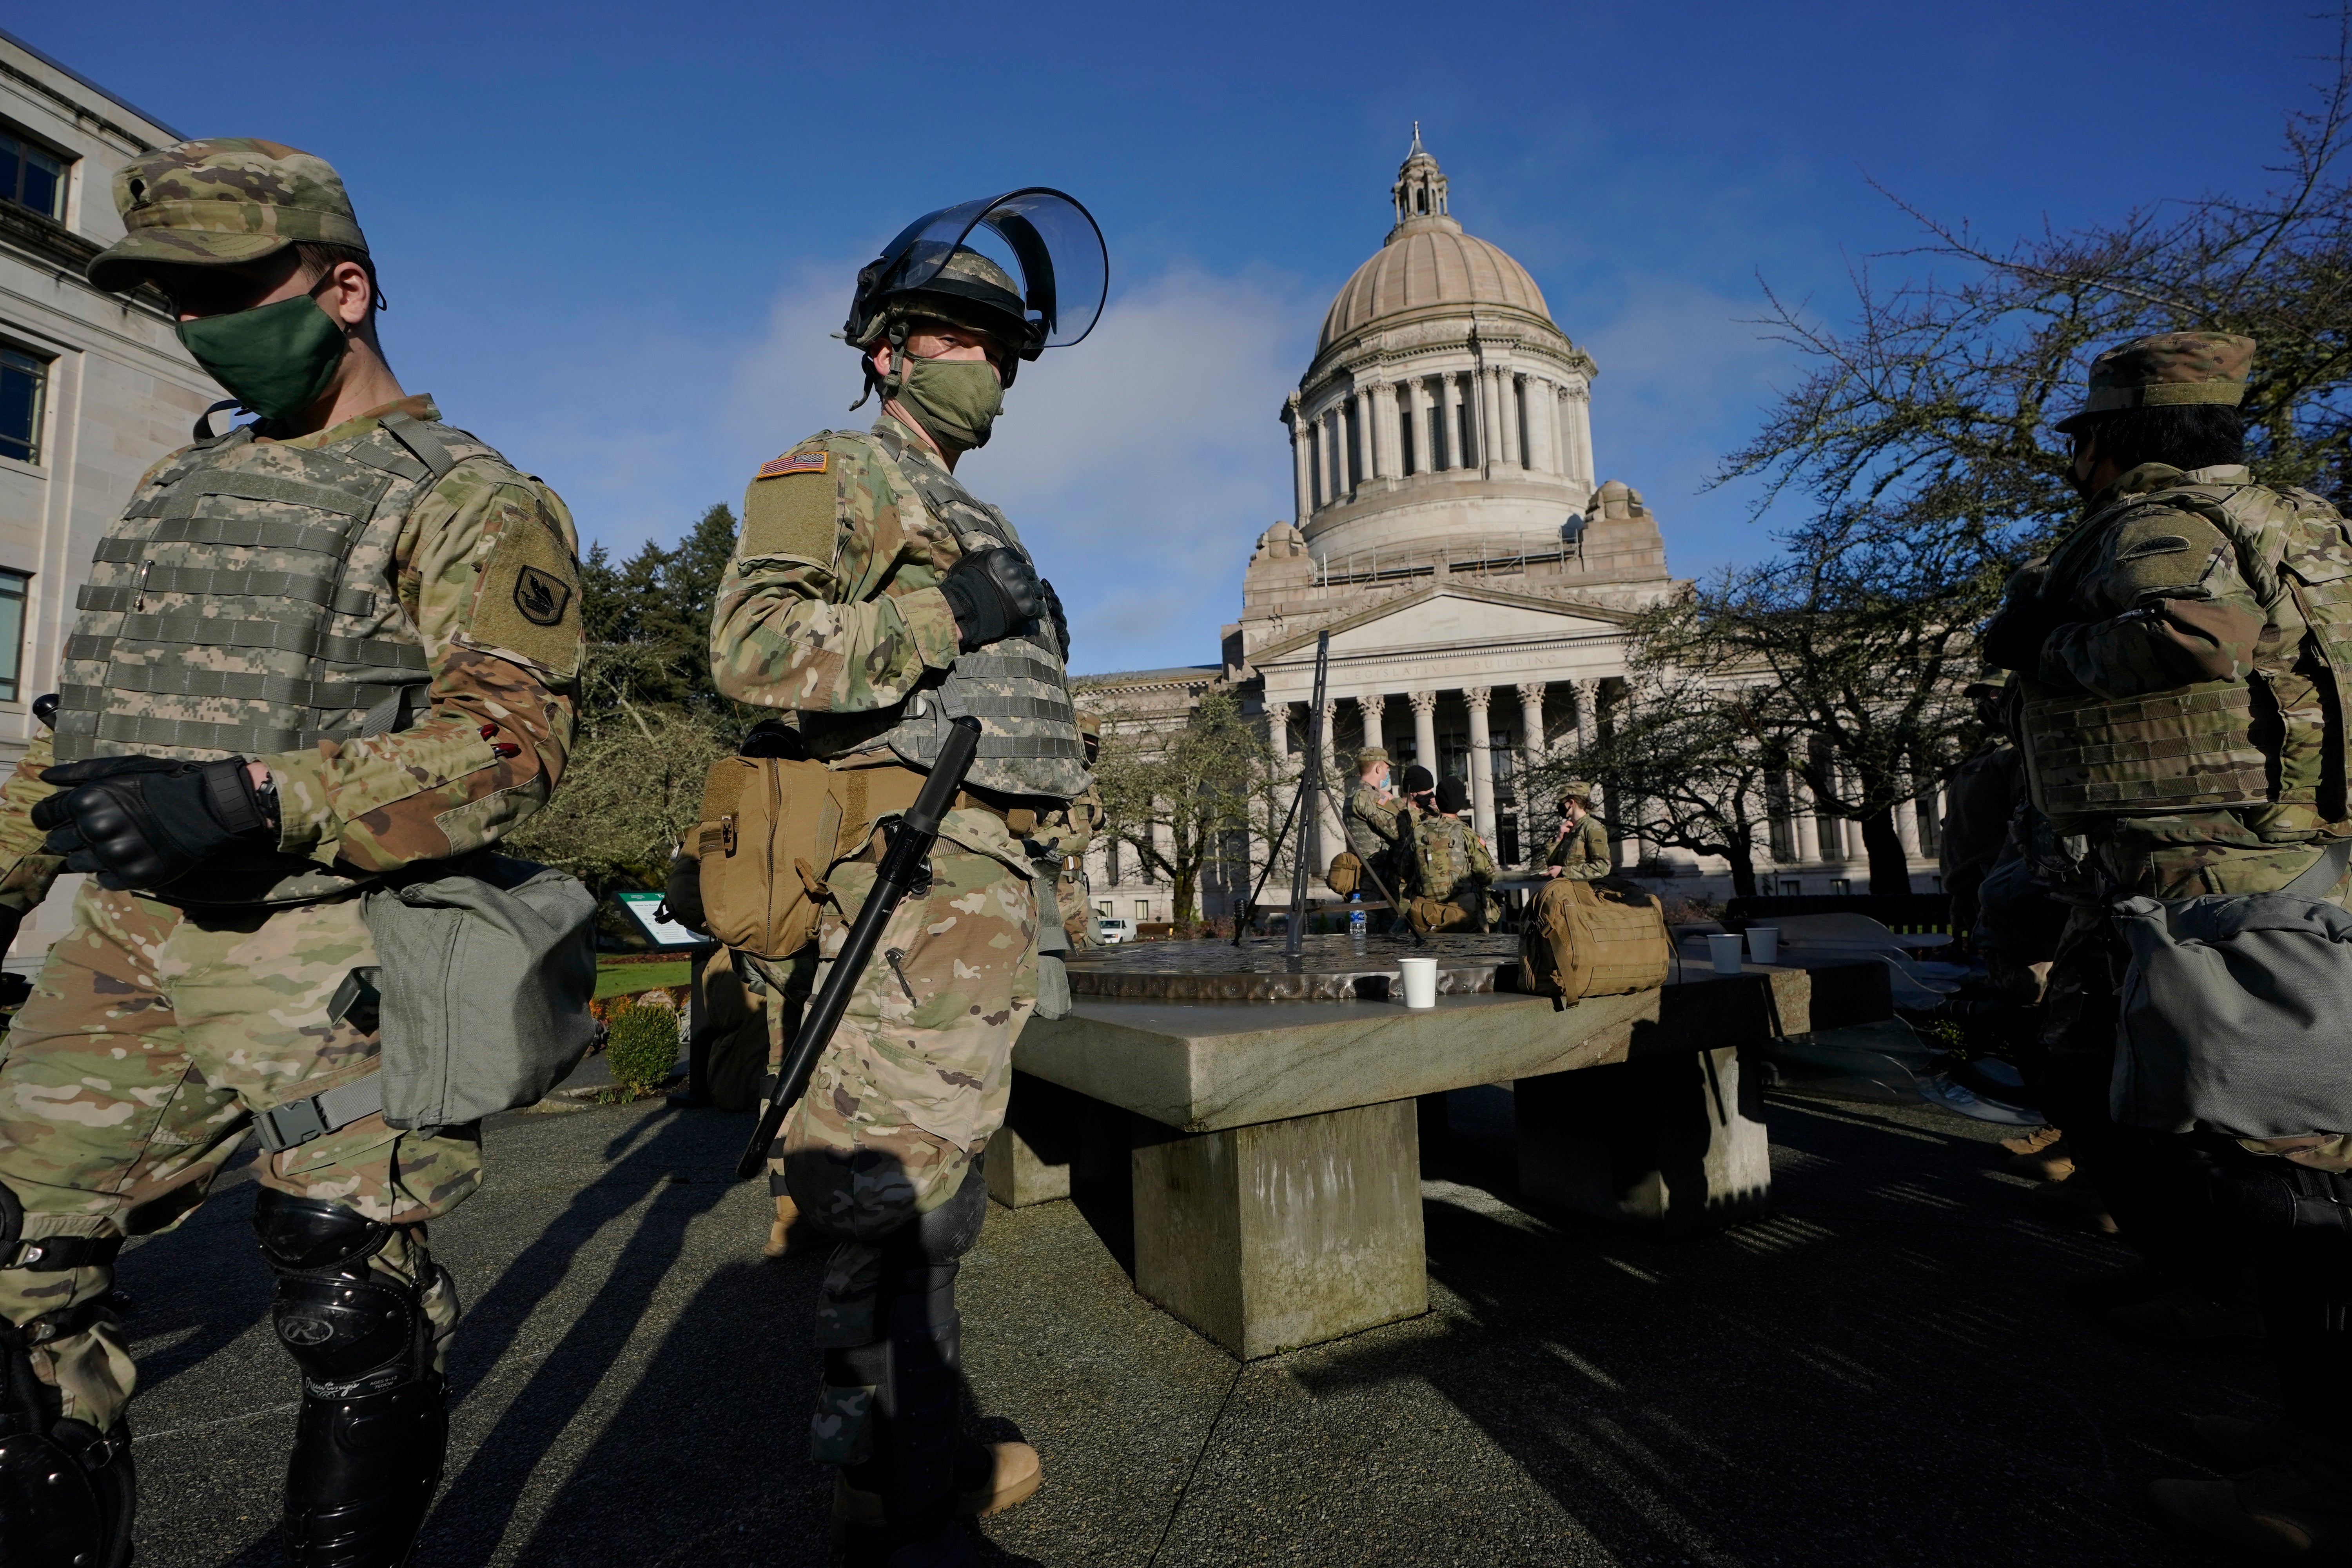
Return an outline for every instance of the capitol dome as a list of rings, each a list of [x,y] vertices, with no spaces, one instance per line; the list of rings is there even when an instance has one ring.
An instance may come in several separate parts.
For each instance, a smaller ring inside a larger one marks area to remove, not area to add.
[[[1467,233],[1452,211],[1449,182],[1415,127],[1412,143],[1390,188],[1392,222],[1379,249],[1355,270],[1328,309],[1313,359],[1281,414],[1292,435],[1298,529],[1317,562],[1398,550],[1559,552],[1595,490],[1588,397],[1596,365],[1551,319],[1542,293],[1527,269],[1499,247]]]
[[[1501,306],[1552,324],[1539,289],[1523,267],[1499,247],[1465,233],[1451,216],[1405,219],[1379,251],[1358,268],[1328,310],[1318,342],[1318,353],[1368,326],[1421,313],[1445,314],[1464,306]]]

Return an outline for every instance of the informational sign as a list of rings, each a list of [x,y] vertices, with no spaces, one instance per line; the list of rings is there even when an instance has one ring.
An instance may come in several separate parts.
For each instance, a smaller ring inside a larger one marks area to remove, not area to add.
[[[688,949],[711,945],[711,940],[696,932],[662,913],[663,893],[656,891],[625,891],[617,894],[622,909],[656,946],[667,949]]]

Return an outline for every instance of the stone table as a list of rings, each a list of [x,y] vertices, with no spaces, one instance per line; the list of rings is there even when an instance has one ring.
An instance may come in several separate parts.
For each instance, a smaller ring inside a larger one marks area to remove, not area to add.
[[[1213,956],[1223,944],[1160,944],[1088,954],[1072,966],[1075,1010],[1061,1020],[1031,1020],[1016,1045],[1012,1112],[985,1164],[992,1195],[1011,1206],[1071,1196],[1130,1269],[1141,1293],[1244,1360],[1319,1342],[1425,1310],[1416,1100],[1484,1083],[1515,1082],[1520,1182],[1524,1194],[1613,1222],[1671,1231],[1716,1227],[1758,1211],[1769,1201],[1769,1158],[1757,1085],[1740,1074],[1739,1047],[1888,1016],[1884,967],[1748,967],[1737,977],[1689,971],[1657,991],[1570,1005],[1513,993],[1517,952],[1508,938],[1439,937],[1428,943],[1451,990],[1425,1012],[1384,1000],[1193,1000],[1225,988],[1306,996],[1385,996],[1395,956],[1416,950],[1382,937],[1359,956],[1342,937],[1309,939],[1307,961],[1291,973],[1276,942]]]

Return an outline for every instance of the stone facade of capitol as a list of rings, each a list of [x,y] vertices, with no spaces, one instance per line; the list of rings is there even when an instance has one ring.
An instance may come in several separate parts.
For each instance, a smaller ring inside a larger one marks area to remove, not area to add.
[[[1501,248],[1466,233],[1453,213],[1448,181],[1416,133],[1391,191],[1393,226],[1328,307],[1314,357],[1279,414],[1290,441],[1297,523],[1278,521],[1258,536],[1244,575],[1240,619],[1225,627],[1219,664],[1086,676],[1077,682],[1080,705],[1129,724],[1179,725],[1204,692],[1226,685],[1264,719],[1276,752],[1296,757],[1307,736],[1318,632],[1330,632],[1328,734],[1339,759],[1368,744],[1470,783],[1477,827],[1505,866],[1541,861],[1555,821],[1552,804],[1522,799],[1527,768],[1565,742],[1591,737],[1623,689],[1628,614],[1676,591],[1658,520],[1629,484],[1598,479],[1590,413],[1598,366],[1555,322],[1532,277]],[[1857,825],[1808,812],[1801,804],[1775,818],[1759,882],[1771,892],[1865,891],[1867,867]],[[1099,913],[1169,921],[1169,888],[1147,879],[1138,855],[1105,836],[1089,856],[1090,895]],[[1624,840],[1614,847],[1619,864],[1674,892],[1724,897],[1730,882],[1723,862]],[[1929,799],[1896,814],[1920,891],[1935,887],[1935,803]],[[1238,859],[1204,876],[1201,914],[1215,919],[1246,893]],[[1309,852],[1318,868],[1345,842],[1328,820]]]

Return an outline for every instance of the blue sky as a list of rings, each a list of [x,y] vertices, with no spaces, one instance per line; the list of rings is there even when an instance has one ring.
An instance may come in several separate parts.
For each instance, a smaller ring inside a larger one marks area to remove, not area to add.
[[[2306,0],[1889,4],[1231,6],[417,5],[394,11],[278,13],[226,40],[239,14],[129,2],[5,16],[19,36],[191,135],[266,135],[321,153],[343,171],[385,277],[387,348],[402,378],[562,491],[588,536],[623,553],[739,495],[753,467],[817,426],[847,424],[857,375],[837,330],[855,268],[913,216],[974,195],[1035,183],[1069,189],[1095,211],[1111,246],[1112,304],[1091,340],[1024,369],[995,441],[961,471],[1019,521],[1073,612],[1076,667],[1087,671],[1213,661],[1255,535],[1290,510],[1288,445],[1276,416],[1333,294],[1386,232],[1389,185],[1418,118],[1466,229],[1510,250],[1537,278],[1559,323],[1599,361],[1593,418],[1599,468],[1645,492],[1681,575],[1769,552],[1739,490],[1704,488],[1795,363],[1756,329],[1760,277],[1833,320],[1847,308],[1846,268],[1914,242],[1916,230],[1867,181],[1995,236],[2105,216],[2160,196],[2256,184],[2335,37]]]

